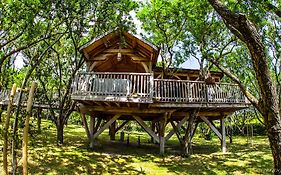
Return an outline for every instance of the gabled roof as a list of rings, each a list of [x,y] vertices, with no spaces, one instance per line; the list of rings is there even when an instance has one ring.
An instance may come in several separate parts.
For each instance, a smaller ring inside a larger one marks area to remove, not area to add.
[[[132,52],[135,54],[139,55],[139,57],[145,59],[149,59],[146,61],[152,61],[153,66],[157,65],[156,64],[159,53],[159,48],[151,43],[134,35],[129,32],[121,32],[117,30],[114,31],[110,31],[104,34],[92,39],[91,41],[80,47],[79,51],[85,56],[86,60],[87,61],[91,61],[91,58],[95,57],[104,52],[111,53],[120,52],[120,49],[122,53],[122,51],[128,55]]]

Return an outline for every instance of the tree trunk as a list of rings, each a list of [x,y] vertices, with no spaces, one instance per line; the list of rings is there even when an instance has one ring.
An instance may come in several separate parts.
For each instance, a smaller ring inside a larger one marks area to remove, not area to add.
[[[1,106],[0,111],[0,123],[2,123],[2,116],[3,110]]]
[[[42,113],[42,109],[38,109],[37,118],[37,129],[38,133],[41,133],[41,119],[42,115],[41,117]]]
[[[62,124],[59,120],[56,127],[57,127],[57,145],[62,145],[64,140],[64,134],[63,136],[64,127],[63,122]]]
[[[273,120],[266,122],[267,134],[269,139],[270,145],[271,148],[274,161],[275,174],[281,174],[281,120],[279,116],[279,119],[273,116],[277,114],[271,113],[269,113],[268,116],[264,116],[265,119],[269,119],[269,118],[273,119]]]
[[[239,13],[234,13],[230,11],[227,7],[218,0],[208,0],[212,6],[223,19],[226,25],[231,32],[241,40],[245,43],[250,52],[254,70],[256,74],[256,78],[259,86],[260,92],[260,101],[258,102],[248,97],[250,96],[246,91],[240,80],[235,80],[235,76],[232,76],[229,72],[228,76],[238,83],[243,92],[248,98],[251,102],[259,111],[263,115],[271,148],[274,161],[275,174],[281,174],[281,123],[279,101],[276,88],[273,82],[270,71],[265,49],[259,32],[254,24],[247,18],[245,14]]]

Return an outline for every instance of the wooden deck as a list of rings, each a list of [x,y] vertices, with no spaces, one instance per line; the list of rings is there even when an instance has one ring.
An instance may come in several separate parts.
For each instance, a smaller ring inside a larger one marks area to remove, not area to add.
[[[83,73],[78,73],[74,81],[72,89],[72,99],[79,101],[116,102],[139,103],[145,103],[150,104],[155,107],[171,107],[175,106],[180,107],[196,106],[207,107],[222,105],[223,106],[247,106],[249,103],[237,85],[233,84],[221,83],[207,84],[203,81],[176,80],[170,79],[154,79],[152,73],[128,73],[100,72],[96,73],[90,72],[85,72]]]

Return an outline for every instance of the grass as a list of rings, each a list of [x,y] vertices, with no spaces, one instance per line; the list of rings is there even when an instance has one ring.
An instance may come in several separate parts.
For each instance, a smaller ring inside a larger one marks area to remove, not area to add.
[[[42,134],[33,136],[30,141],[29,154],[29,173],[41,175],[69,174],[73,175],[88,174],[269,174],[272,167],[272,162],[271,151],[268,145],[268,139],[264,136],[255,136],[253,140],[253,145],[249,146],[245,137],[234,137],[234,143],[228,144],[228,153],[222,154],[220,150],[220,144],[219,140],[215,138],[211,141],[207,141],[195,135],[193,142],[194,153],[191,158],[184,158],[180,156],[179,148],[175,136],[167,143],[166,154],[164,157],[158,155],[159,149],[157,145],[147,143],[149,137],[143,133],[130,133],[130,145],[116,141],[110,142],[106,131],[100,136],[98,141],[100,144],[96,146],[94,150],[88,150],[86,135],[82,127],[75,125],[68,125],[65,129],[65,144],[62,146],[56,146],[56,131],[54,126],[48,121],[43,121]],[[141,146],[137,145],[137,136],[141,134]],[[0,147],[3,144],[1,138]],[[0,172],[2,167],[1,161]]]

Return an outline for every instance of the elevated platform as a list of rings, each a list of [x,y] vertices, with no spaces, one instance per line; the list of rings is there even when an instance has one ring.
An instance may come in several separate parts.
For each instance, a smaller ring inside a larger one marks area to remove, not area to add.
[[[201,81],[178,80],[170,79],[155,79],[152,73],[131,73],[109,72],[100,72],[96,73],[90,72],[85,72],[83,73],[78,73],[73,84],[72,93],[72,99],[78,102],[81,111],[88,113],[101,113],[105,116],[107,116],[118,113],[122,113],[126,115],[141,114],[141,117],[145,120],[153,120],[154,116],[161,116],[163,113],[173,111],[174,114],[170,117],[180,120],[183,115],[177,115],[180,113],[187,113],[191,111],[202,112],[209,117],[215,116],[210,119],[217,119],[217,113],[224,116],[241,109],[247,108],[250,104],[240,90],[238,86],[234,84],[220,83],[216,82],[211,84]]]

